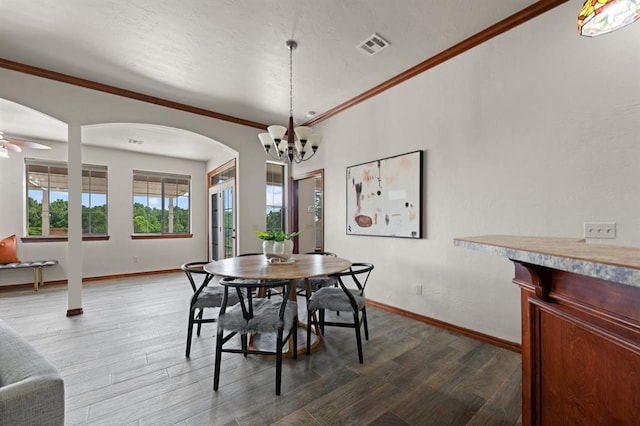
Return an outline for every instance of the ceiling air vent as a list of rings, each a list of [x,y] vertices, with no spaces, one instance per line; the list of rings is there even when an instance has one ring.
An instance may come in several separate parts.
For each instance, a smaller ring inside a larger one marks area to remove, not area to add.
[[[362,42],[358,47],[369,56],[372,56],[379,52],[391,44],[379,35],[380,34],[375,33],[374,34]]]

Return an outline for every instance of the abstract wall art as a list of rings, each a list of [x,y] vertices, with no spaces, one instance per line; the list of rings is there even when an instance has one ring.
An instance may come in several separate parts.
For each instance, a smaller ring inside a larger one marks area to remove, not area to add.
[[[422,204],[423,182],[423,150],[404,154],[347,167],[346,172],[347,215],[346,222],[346,234],[351,235],[363,235],[408,238],[422,238]]]

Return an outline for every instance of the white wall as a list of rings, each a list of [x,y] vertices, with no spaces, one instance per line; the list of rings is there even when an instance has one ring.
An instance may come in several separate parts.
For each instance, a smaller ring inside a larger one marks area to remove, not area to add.
[[[640,65],[640,23],[595,40],[578,37],[575,27],[579,4],[571,2],[550,12],[316,126],[325,138],[319,154],[325,166],[325,203],[326,249],[353,260],[371,261],[376,265],[367,296],[376,301],[512,341],[520,342],[519,292],[512,282],[513,264],[507,259],[457,248],[452,244],[455,237],[494,234],[508,234],[581,238],[585,221],[616,221],[618,236],[607,243],[640,246],[640,82],[637,75]],[[426,239],[416,240],[345,235],[345,167],[364,162],[420,149],[425,151],[425,203]],[[304,164],[295,168],[295,175],[318,167]],[[424,285],[423,296],[416,296],[414,286]]]
[[[192,225],[193,239],[132,240],[132,173],[133,169],[176,174],[185,174],[191,176],[191,194],[205,194],[206,174],[204,162],[145,155],[129,152],[91,147],[83,147],[83,160],[85,164],[108,166],[108,241],[86,241],[82,243],[83,255],[83,277],[90,277],[179,268],[182,263],[196,259],[205,259],[206,247],[206,197],[199,196],[191,197]],[[25,235],[23,200],[25,196],[24,177],[24,157],[61,161],[67,161],[66,144],[48,143],[54,148],[50,151],[24,152],[10,156],[10,160],[4,160],[0,179],[9,179],[9,185],[1,184],[2,198],[17,201],[11,205],[3,206],[2,211],[10,216],[0,226],[0,235],[16,233],[19,237]],[[49,258],[58,259],[61,265],[45,270],[47,280],[66,279],[68,271],[67,242],[25,243],[18,241],[18,254],[21,259],[30,260]],[[30,270],[0,274],[0,283],[5,284],[29,281],[31,277]]]
[[[238,221],[247,229],[260,229],[264,228],[265,182],[265,158],[257,138],[258,129],[243,126],[40,78],[7,70],[0,69],[0,97],[26,106],[65,122],[80,125],[126,122],[156,124],[184,129],[209,137],[214,141],[209,149],[203,151],[203,161],[191,161],[83,146],[82,163],[105,164],[109,167],[109,241],[83,242],[83,276],[87,277],[178,268],[183,261],[207,259],[206,172],[229,160],[229,149],[220,147],[219,142],[238,152],[239,182],[249,188],[258,188],[251,191],[238,191]],[[131,240],[131,172],[133,168],[192,175],[192,220],[194,239]],[[63,144],[50,152],[24,152],[0,163],[0,235],[6,236],[14,233],[21,237],[24,229],[24,155],[67,161],[67,146]],[[67,243],[24,243],[18,242],[18,254],[22,259],[51,258],[61,260],[61,265],[45,270],[46,280],[59,280],[68,278]],[[0,275],[0,285],[31,282],[31,270],[17,271],[3,271]],[[249,250],[258,247],[259,243],[253,232],[239,232],[239,248]],[[133,263],[133,256],[138,257],[138,263]]]

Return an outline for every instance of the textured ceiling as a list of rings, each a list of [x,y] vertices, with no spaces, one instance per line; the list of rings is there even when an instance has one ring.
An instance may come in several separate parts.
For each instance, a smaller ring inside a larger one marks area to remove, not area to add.
[[[9,60],[261,123],[284,123],[289,109],[287,39],[294,38],[300,46],[294,52],[294,116],[298,122],[308,121],[307,111],[324,112],[345,102],[501,20],[534,3],[530,0],[263,0],[100,0],[0,0],[0,57]],[[366,56],[356,47],[375,32],[391,42],[391,46],[374,56]],[[6,121],[0,118],[0,130],[15,134]]]

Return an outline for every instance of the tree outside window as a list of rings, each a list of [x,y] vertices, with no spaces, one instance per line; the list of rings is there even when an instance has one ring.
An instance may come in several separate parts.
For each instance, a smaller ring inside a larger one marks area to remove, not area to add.
[[[68,168],[66,163],[39,161],[27,159],[25,163],[27,183],[27,235],[32,236],[68,236]],[[107,166],[82,165],[82,231],[85,236],[107,235]]]
[[[133,176],[133,229],[135,234],[157,234],[190,233],[190,228],[190,176],[167,175],[151,172],[134,171]]]

